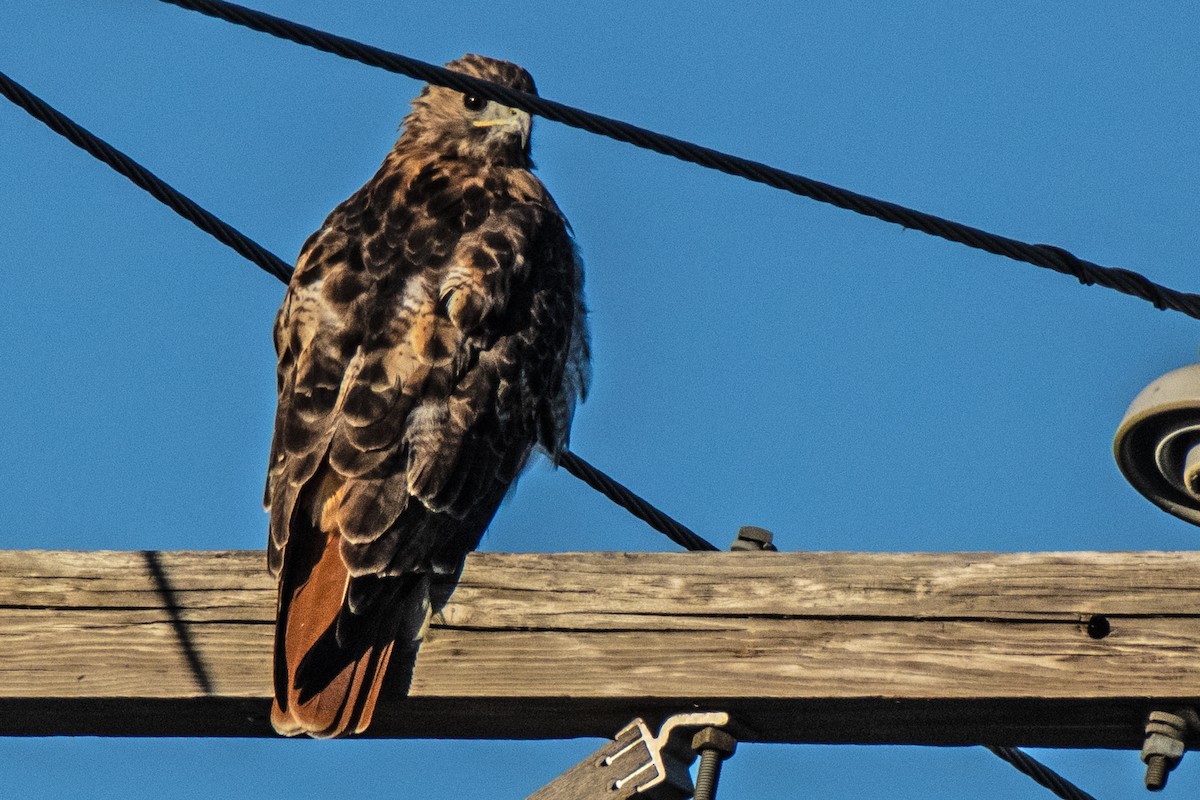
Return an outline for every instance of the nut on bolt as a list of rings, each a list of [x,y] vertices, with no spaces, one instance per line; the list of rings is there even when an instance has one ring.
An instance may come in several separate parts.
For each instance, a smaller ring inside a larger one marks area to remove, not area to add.
[[[773,534],[768,530],[754,526],[743,526],[739,530],[736,538],[730,547],[730,551],[775,551],[778,549],[773,544]]]
[[[718,728],[710,726],[702,729],[695,734],[692,741],[693,748],[700,756],[694,788],[693,800],[715,800],[722,762],[736,751],[736,740],[728,733]]]
[[[1150,714],[1145,730],[1146,736],[1141,753],[1141,759],[1147,766],[1145,781],[1146,788],[1151,791],[1159,791],[1165,787],[1168,774],[1179,762],[1185,751],[1185,739],[1188,732],[1189,722],[1185,717],[1175,714],[1161,711],[1155,711]]]
[[[709,749],[717,751],[723,759],[732,756],[736,749],[736,740],[729,734],[718,728],[709,726],[700,730],[693,736],[692,749],[697,752]]]

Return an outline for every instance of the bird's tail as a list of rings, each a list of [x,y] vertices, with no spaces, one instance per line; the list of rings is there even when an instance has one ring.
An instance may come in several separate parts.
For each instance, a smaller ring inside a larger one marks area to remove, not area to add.
[[[288,737],[304,733],[315,738],[330,738],[363,732],[369,726],[389,662],[393,657],[408,673],[404,681],[410,680],[412,664],[429,619],[429,577],[424,575],[371,579],[368,604],[351,611],[348,596],[352,583],[338,547],[339,535],[335,529],[330,534],[314,529],[304,531],[312,544],[305,553],[297,539],[300,531],[293,530],[279,583],[274,652],[274,702],[271,718],[275,731]]]

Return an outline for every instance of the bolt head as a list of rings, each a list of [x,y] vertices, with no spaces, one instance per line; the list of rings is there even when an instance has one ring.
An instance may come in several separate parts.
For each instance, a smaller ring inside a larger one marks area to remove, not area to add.
[[[692,741],[692,749],[698,752],[705,750],[715,750],[724,758],[731,756],[736,751],[736,739],[721,729],[710,726],[702,729],[695,734]]]

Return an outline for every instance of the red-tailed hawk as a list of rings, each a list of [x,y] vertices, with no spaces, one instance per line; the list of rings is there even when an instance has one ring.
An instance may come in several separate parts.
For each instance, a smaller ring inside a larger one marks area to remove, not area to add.
[[[399,139],[372,180],[335,209],[304,245],[276,322],[278,404],[265,498],[270,515],[269,567],[278,580],[272,723],[281,734],[333,737],[367,729],[390,657],[409,668],[429,619],[431,583],[450,587],[536,445],[555,457],[564,449],[576,399],[586,392],[587,343],[580,268],[565,220],[547,190],[530,171],[530,116],[522,111],[437,86],[426,86],[414,100]],[[530,93],[536,92],[532,77],[518,65],[469,54],[446,65],[450,69]]]

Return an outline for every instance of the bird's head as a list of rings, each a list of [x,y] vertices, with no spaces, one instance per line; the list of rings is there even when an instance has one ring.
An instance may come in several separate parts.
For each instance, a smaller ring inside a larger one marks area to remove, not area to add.
[[[400,144],[427,148],[448,157],[530,168],[530,136],[532,120],[527,112],[440,86],[426,85],[412,103],[412,111],[405,119]],[[536,95],[534,81],[528,72],[516,64],[473,54],[468,54],[445,65],[448,69]]]

